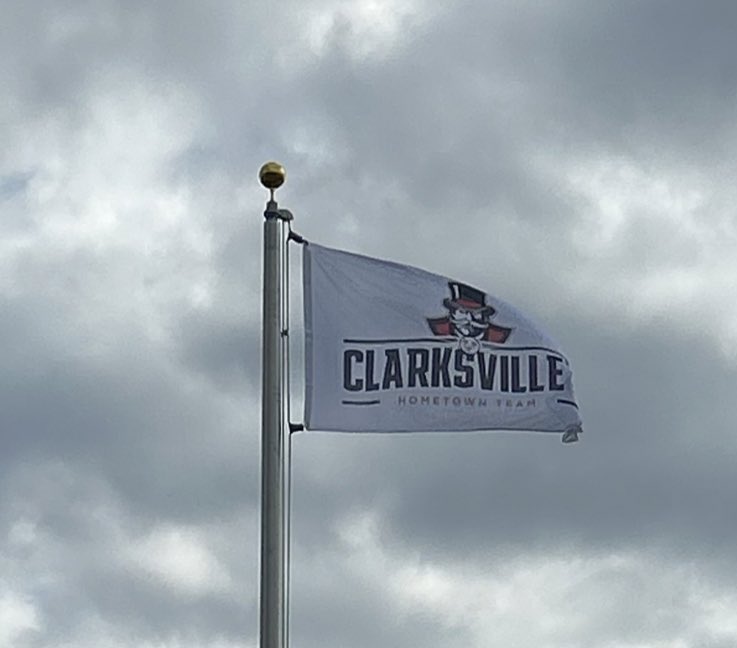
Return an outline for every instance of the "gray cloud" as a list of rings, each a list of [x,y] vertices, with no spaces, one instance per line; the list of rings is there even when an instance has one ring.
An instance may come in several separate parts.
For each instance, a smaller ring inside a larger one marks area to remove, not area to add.
[[[734,9],[731,3],[458,3],[438,9],[427,3],[324,3],[277,5],[119,2],[5,3],[0,13],[3,145],[0,155],[0,347],[4,359],[0,380],[0,621],[0,645],[241,646],[255,642],[258,545],[260,229],[264,193],[254,178],[262,161],[278,157],[290,175],[278,197],[308,238],[473,281],[528,311],[560,338],[573,362],[587,433],[576,448],[540,435],[452,435],[372,437],[304,434],[293,438],[294,645],[548,645],[555,647],[682,644],[717,648],[735,643],[733,457],[735,355],[733,170]],[[300,418],[299,269],[294,253],[294,418]]]

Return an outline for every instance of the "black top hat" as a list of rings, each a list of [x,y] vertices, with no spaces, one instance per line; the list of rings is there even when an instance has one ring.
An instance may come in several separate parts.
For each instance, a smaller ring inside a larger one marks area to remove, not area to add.
[[[494,309],[490,306],[486,306],[486,294],[479,290],[468,285],[452,281],[448,283],[451,291],[451,298],[446,298],[443,303],[446,308],[462,308],[468,310],[483,310],[484,312],[493,313]]]

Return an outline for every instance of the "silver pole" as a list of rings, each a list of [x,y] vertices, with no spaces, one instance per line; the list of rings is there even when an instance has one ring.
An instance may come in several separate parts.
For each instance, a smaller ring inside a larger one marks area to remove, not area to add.
[[[276,163],[268,163],[261,168],[260,180],[272,193],[266,207],[264,229],[262,349],[262,447],[260,605],[260,648],[284,648],[285,608],[285,559],[284,498],[284,445],[285,435],[282,343],[281,338],[283,327],[282,307],[284,238],[284,230],[274,198],[274,190],[284,182],[284,169]]]

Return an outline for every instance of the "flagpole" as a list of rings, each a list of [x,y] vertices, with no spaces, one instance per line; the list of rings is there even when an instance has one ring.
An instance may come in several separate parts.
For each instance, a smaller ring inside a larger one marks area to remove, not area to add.
[[[284,648],[285,632],[285,587],[284,468],[285,411],[284,404],[284,368],[281,336],[284,328],[283,315],[283,287],[284,229],[273,193],[285,180],[285,169],[275,161],[262,165],[259,175],[261,184],[271,192],[264,216],[262,355],[262,446],[261,526],[260,575],[260,648]]]

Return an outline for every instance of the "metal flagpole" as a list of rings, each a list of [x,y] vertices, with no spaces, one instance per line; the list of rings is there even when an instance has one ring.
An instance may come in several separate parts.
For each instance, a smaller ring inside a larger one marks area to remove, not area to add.
[[[285,181],[285,169],[277,162],[267,162],[261,169],[259,175],[262,185],[270,190],[270,198],[266,206],[264,229],[262,343],[262,446],[260,589],[260,648],[284,648],[285,632],[285,529],[284,521],[285,447],[284,368],[281,336],[284,329],[283,314],[283,261],[285,253],[284,228],[273,192]]]

